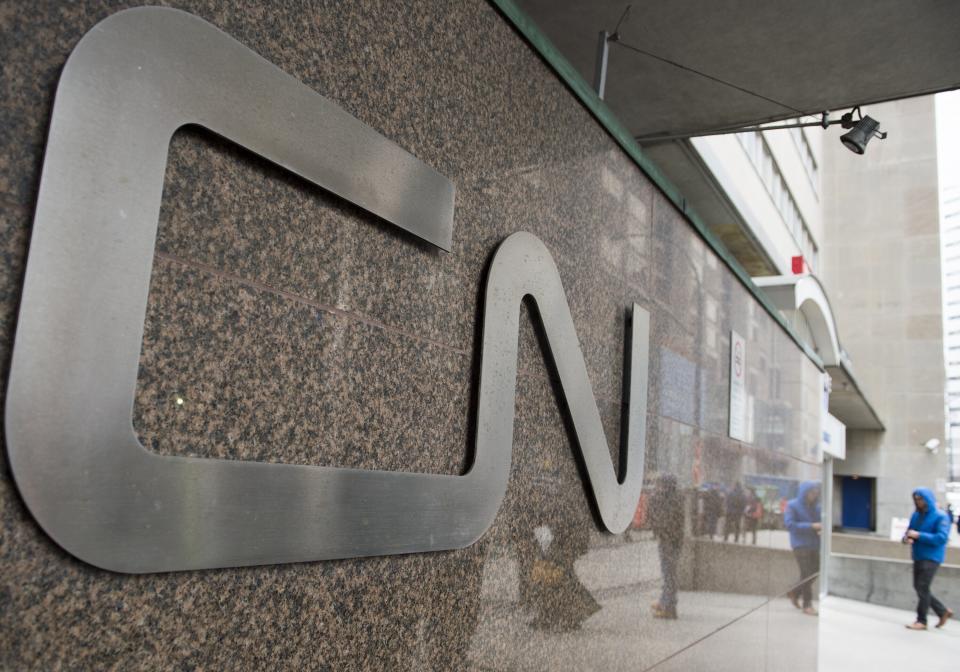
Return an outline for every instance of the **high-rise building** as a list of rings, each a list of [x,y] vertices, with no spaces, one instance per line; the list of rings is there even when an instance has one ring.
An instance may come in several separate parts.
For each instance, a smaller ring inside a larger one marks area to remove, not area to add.
[[[948,474],[950,481],[960,480],[960,185],[947,185],[943,190],[941,204],[941,231],[942,253],[944,338],[946,370],[947,437],[946,446]]]

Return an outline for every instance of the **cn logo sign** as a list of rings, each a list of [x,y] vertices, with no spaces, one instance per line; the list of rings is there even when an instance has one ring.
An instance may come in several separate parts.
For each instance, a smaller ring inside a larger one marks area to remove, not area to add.
[[[556,265],[543,243],[531,234],[515,233],[498,246],[486,282],[474,461],[465,475],[455,476],[161,456],[146,450],[134,434],[131,418],[168,144],[176,128],[189,123],[202,125],[443,249],[451,247],[455,190],[449,180],[213,26],[185,12],[151,7],[120,12],[103,21],[81,40],[65,66],[57,92],[44,164],[12,362],[6,410],[6,438],[14,477],[31,512],[48,534],[70,553],[97,566],[120,572],[159,572],[443,550],[467,546],[483,535],[494,519],[506,491],[512,450],[520,304],[529,295],[537,302],[602,523],[613,533],[623,531],[631,520],[642,488],[646,405],[649,315],[634,305],[627,347],[627,418],[619,476],[610,459],[600,418]]]

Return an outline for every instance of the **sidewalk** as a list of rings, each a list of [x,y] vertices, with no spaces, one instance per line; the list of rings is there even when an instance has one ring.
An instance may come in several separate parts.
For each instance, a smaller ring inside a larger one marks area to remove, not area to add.
[[[820,639],[819,672],[850,672],[860,670],[874,672],[901,672],[907,670],[921,670],[925,672],[954,672],[960,668],[960,620],[951,620],[941,631],[932,627],[937,618],[931,613],[929,617],[930,630],[923,632],[908,631],[904,626],[916,619],[914,613],[831,596],[823,601],[820,612]]]

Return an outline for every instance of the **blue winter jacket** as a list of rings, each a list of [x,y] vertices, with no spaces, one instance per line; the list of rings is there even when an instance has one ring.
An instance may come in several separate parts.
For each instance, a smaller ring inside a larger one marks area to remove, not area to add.
[[[912,515],[907,529],[919,531],[919,538],[915,540],[912,546],[912,556],[914,560],[931,560],[941,564],[944,560],[950,529],[950,523],[949,516],[943,511],[937,508],[936,501],[932,491],[926,488],[917,488],[913,494],[918,495],[926,501],[927,509],[924,513],[915,511]]]
[[[806,502],[806,494],[813,489],[819,489],[820,483],[816,481],[806,481],[800,484],[797,497],[788,501],[784,515],[785,526],[789,532],[791,548],[820,548],[820,536],[811,524],[821,522],[821,509],[819,499],[811,506]]]

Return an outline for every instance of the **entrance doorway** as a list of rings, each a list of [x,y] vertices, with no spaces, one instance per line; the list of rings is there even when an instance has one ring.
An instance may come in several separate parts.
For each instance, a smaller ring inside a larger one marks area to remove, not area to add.
[[[870,477],[844,476],[842,480],[842,527],[846,529],[858,529],[875,531],[874,501],[875,485],[875,478]]]

